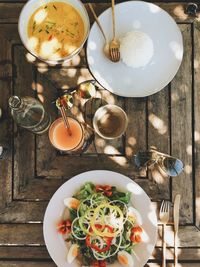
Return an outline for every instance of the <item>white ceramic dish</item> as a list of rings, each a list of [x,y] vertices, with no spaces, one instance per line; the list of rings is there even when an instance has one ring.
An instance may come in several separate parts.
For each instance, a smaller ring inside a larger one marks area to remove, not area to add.
[[[152,206],[149,198],[140,186],[124,175],[114,172],[102,170],[95,170],[79,174],[63,184],[55,193],[51,199],[47,207],[44,218],[43,230],[45,242],[50,255],[58,267],[79,267],[78,263],[75,261],[71,264],[66,263],[66,257],[67,251],[66,246],[61,236],[57,233],[56,224],[61,216],[64,209],[63,199],[72,196],[74,192],[78,191],[85,182],[90,181],[96,184],[108,184],[116,186],[119,189],[123,191],[128,191],[132,192],[131,203],[140,212],[142,219],[142,226],[144,230],[146,238],[145,242],[139,244],[135,246],[133,258],[136,266],[141,267],[145,265],[153,251],[157,237],[157,219],[155,211]],[[120,267],[121,265],[116,262],[109,266],[116,267]]]
[[[145,67],[137,68],[132,68],[127,66],[121,61],[118,63],[114,63],[107,59],[103,53],[104,39],[96,23],[93,24],[89,36],[87,44],[87,58],[90,70],[97,81],[105,88],[115,94],[126,97],[144,97],[155,93],[163,88],[173,79],[179,68],[182,60],[183,52],[183,47],[182,36],[179,28],[176,23],[170,15],[158,6],[150,3],[139,1],[130,1],[117,4],[115,8],[116,18],[116,32],[117,38],[123,37],[125,33],[135,30],[145,32],[153,40],[154,54],[150,62]],[[111,8],[109,8],[100,15],[99,19],[108,40],[112,40],[112,19]]]
[[[20,14],[18,25],[18,29],[21,40],[26,49],[32,54],[36,57],[48,63],[52,64],[61,63],[61,62],[70,60],[73,56],[79,53],[88,37],[89,32],[90,28],[90,24],[88,14],[84,6],[80,0],[44,0],[40,1],[36,0],[29,0],[24,6]],[[84,39],[81,46],[68,56],[66,57],[61,58],[57,60],[48,60],[44,59],[39,56],[33,51],[31,51],[27,44],[28,42],[28,35],[27,28],[29,20],[29,19],[34,12],[42,5],[44,5],[51,2],[62,2],[67,3],[71,5],[78,10],[82,18],[84,23],[85,29]]]

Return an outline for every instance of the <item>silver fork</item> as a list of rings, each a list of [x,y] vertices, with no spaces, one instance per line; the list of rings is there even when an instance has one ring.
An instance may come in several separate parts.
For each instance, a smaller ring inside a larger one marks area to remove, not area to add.
[[[163,240],[163,254],[162,263],[162,267],[166,267],[166,242],[165,238],[166,224],[168,223],[170,215],[170,202],[168,201],[163,200],[161,206],[159,215],[160,219],[160,220],[163,224],[163,236],[162,234]]]
[[[115,34],[115,0],[112,0],[112,17],[113,33],[113,38],[110,42],[109,45],[110,57],[113,62],[118,62],[120,59],[120,44],[118,40],[116,39]]]

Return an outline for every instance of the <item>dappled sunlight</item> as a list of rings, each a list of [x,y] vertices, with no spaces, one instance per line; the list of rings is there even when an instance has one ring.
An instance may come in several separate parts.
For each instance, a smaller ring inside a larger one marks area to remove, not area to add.
[[[96,145],[99,147],[104,147],[106,144],[105,140],[100,138],[96,138],[95,141]]]
[[[128,140],[128,144],[132,146],[133,146],[137,143],[136,138],[132,137],[129,137]]]
[[[132,23],[134,29],[140,29],[141,27],[141,22],[138,20],[133,21],[133,25]]]
[[[169,45],[174,54],[176,59],[180,61],[182,60],[183,52],[183,47],[178,43],[174,41],[171,41]]]
[[[87,80],[91,80],[92,78],[92,77],[89,71],[87,70],[89,69],[83,68],[80,70],[80,74],[77,80],[77,84],[79,84]]]
[[[197,216],[200,221],[200,197],[196,197],[196,206]]]
[[[47,16],[47,14],[46,10],[42,9],[43,10],[40,10],[37,12],[36,13],[34,16],[34,21],[37,23],[35,24],[40,24],[44,21]]]
[[[33,90],[37,92],[37,96],[39,100],[43,103],[45,102],[45,99],[43,95],[44,89],[43,85],[42,85],[39,83],[32,82],[31,87]]]
[[[38,45],[39,43],[39,42],[38,38],[34,37],[30,37],[28,40],[27,45],[30,50],[34,51]]]
[[[139,185],[131,183],[128,183],[126,187],[129,192],[133,193],[133,195],[136,194],[134,195],[138,195],[142,194],[143,191],[141,187],[139,187]]]
[[[95,42],[91,41],[89,42],[88,43],[88,47],[92,50],[96,50],[97,48],[97,46]]]
[[[53,38],[52,40],[44,41],[41,44],[39,54],[42,58],[47,59],[55,60],[62,57],[59,52],[62,46],[60,42],[59,42],[57,38]]]
[[[77,71],[78,70],[74,68],[66,69],[62,68],[60,71],[60,74],[63,76],[67,76],[71,78],[74,78],[76,75]]]
[[[192,155],[192,145],[188,145],[186,149],[186,151],[188,155]]]
[[[61,89],[66,90],[70,88],[69,85],[65,84],[61,86]]]
[[[180,86],[180,90],[183,92],[187,92],[189,88],[186,84],[181,84]]]
[[[167,180],[168,176],[167,174],[163,172],[161,168],[159,168],[158,164],[155,164],[154,167],[153,166],[150,170],[151,178],[152,179],[157,183],[155,184],[162,184],[166,183],[166,178]]]
[[[118,156],[114,156],[116,157],[110,157],[111,160],[115,162],[119,165],[123,167],[125,167],[127,164],[127,159],[124,157]]]
[[[112,87],[111,89],[109,83],[106,81],[107,80],[110,80],[108,79],[112,80],[112,77],[106,78],[106,80],[105,80],[103,76],[102,78],[102,76],[97,70],[93,70],[93,74],[96,80],[101,81],[102,86],[105,88],[107,88],[110,92],[114,92],[113,91]]]
[[[110,104],[115,104],[115,100],[113,95],[108,91],[107,90],[103,90],[102,92],[102,96],[105,101]]]
[[[148,216],[149,221],[154,225],[155,225],[154,215],[155,209],[153,206],[152,202],[151,204],[151,211],[149,211],[147,216]]]
[[[38,72],[43,73],[47,72],[48,70],[48,64],[43,62],[41,62],[37,64],[37,68]]]
[[[82,113],[78,107],[74,105],[75,106],[72,106],[71,110],[70,108],[71,113],[75,116],[77,120],[83,123],[84,121],[85,123],[84,117]]]
[[[152,252],[154,248],[154,246],[150,244],[148,244],[147,246],[147,250],[149,253],[153,253]],[[156,258],[153,256],[152,254],[153,258]]]
[[[194,69],[198,69],[200,66],[200,61],[196,59],[194,59]]]
[[[161,10],[159,6],[151,4],[150,2],[148,5],[149,6],[150,12],[155,13],[153,14],[160,12]]]
[[[101,99],[101,92],[98,90],[96,90],[96,93],[95,98]]]
[[[32,63],[36,61],[36,57],[34,56],[30,53],[26,53],[26,58],[28,62]]]
[[[128,146],[126,146],[125,151],[126,151],[126,155],[130,157],[131,156],[133,155],[133,151],[132,147]]]
[[[45,100],[43,95],[39,93],[38,92],[37,96],[42,103],[44,103]]]
[[[192,166],[188,165],[185,165],[184,170],[185,173],[187,174],[191,174],[192,172]]]
[[[188,17],[187,13],[186,15],[185,12],[184,7],[182,5],[178,5],[174,8],[173,12],[175,15],[176,16],[181,20],[186,20]]]
[[[92,65],[94,64],[94,58],[92,56],[88,56],[88,58],[87,59],[89,64]]]
[[[81,59],[80,55],[75,55],[71,60],[72,65],[79,65],[81,61]]]
[[[104,152],[105,154],[109,154],[114,155],[119,154],[119,151],[114,147],[109,145],[104,148]]]
[[[162,135],[166,133],[167,131],[167,127],[164,122],[163,120],[162,120],[158,117],[152,113],[149,116],[149,120],[153,127]]]
[[[75,66],[79,65],[81,61],[81,57],[78,53],[77,55],[74,55],[71,60],[66,60],[62,62],[62,67],[66,67]]]
[[[167,246],[171,246],[172,248],[174,245],[174,234],[173,227],[166,227],[166,236],[165,234]],[[160,227],[159,230],[159,235],[162,236],[162,227]],[[181,239],[177,238],[177,243],[179,247],[180,245],[180,240]]]
[[[175,92],[174,91],[171,95],[172,100],[173,102],[177,102],[179,99],[179,97],[177,93]]]
[[[194,134],[194,139],[196,142],[200,141],[200,133],[197,131],[195,131]]]
[[[146,243],[149,242],[149,237],[146,231],[143,229],[143,231],[141,235],[142,241],[142,242]]]

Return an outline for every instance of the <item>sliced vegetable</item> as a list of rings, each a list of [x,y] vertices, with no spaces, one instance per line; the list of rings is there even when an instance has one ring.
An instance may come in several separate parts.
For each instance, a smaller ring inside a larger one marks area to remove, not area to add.
[[[143,231],[141,227],[137,226],[138,227],[133,227],[131,230],[130,240],[134,243],[140,243],[142,240],[141,235]]]
[[[59,222],[57,226],[57,229],[59,233],[63,234],[67,234],[71,232],[71,221],[69,220],[63,220]]]

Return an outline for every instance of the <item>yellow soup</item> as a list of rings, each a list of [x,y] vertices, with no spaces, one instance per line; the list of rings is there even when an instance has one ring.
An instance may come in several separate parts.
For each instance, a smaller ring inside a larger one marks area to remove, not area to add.
[[[28,25],[28,47],[42,58],[47,59],[54,60],[68,56],[70,54],[80,46],[85,36],[84,23],[82,18],[78,11],[72,6],[68,4],[61,2],[51,2],[47,4],[42,6],[35,11],[30,18]]]

